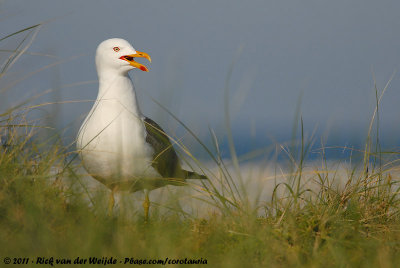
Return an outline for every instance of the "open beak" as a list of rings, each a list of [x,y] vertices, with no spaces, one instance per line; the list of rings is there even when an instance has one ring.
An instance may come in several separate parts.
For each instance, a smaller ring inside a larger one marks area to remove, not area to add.
[[[134,58],[139,57],[145,58],[151,62],[151,58],[147,53],[143,52],[136,51],[136,54],[121,56],[120,59],[129,62],[130,65],[139,69],[147,72],[149,71],[147,67],[146,66],[135,61]]]

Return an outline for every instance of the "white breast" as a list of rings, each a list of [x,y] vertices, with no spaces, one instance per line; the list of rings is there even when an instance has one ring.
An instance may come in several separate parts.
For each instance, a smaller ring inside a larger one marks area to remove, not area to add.
[[[91,175],[107,182],[126,180],[148,177],[161,177],[151,165],[153,151],[149,144],[145,141],[146,136],[145,127],[140,113],[137,106],[133,89],[130,80],[128,81],[122,80],[113,82],[111,87],[102,90],[100,85],[99,95],[92,109],[82,125],[78,135],[77,146],[86,169]],[[126,89],[129,84],[131,90]]]

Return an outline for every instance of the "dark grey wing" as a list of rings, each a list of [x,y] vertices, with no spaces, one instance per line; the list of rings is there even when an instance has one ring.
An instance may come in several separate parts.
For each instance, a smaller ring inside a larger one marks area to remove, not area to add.
[[[152,165],[158,172],[161,176],[168,178],[186,178],[186,172],[181,168],[178,157],[168,137],[160,126],[150,118],[145,117],[144,122],[146,129],[147,133],[146,138],[146,142],[150,144],[154,150],[153,157],[153,161]]]

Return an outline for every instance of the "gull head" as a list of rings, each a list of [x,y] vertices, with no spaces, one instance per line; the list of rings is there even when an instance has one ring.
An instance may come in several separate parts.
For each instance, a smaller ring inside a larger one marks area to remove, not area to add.
[[[139,62],[135,61],[135,58],[145,58],[151,62],[151,58],[147,53],[138,51],[134,49],[130,43],[123,39],[115,38],[106,40],[99,44],[96,51],[96,66],[99,73],[105,71],[109,72],[125,74],[131,70],[136,68],[147,72],[149,71],[147,67]]]

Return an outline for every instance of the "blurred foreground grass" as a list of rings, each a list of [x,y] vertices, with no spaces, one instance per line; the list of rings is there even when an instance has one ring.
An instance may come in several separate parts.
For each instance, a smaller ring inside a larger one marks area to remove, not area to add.
[[[0,263],[4,257],[55,257],[72,258],[105,257],[147,259],[206,259],[209,266],[214,267],[395,267],[400,261],[400,228],[398,187],[399,167],[396,159],[384,159],[378,145],[372,142],[372,127],[368,134],[361,168],[350,167],[346,176],[328,168],[323,153],[320,167],[315,167],[313,175],[304,172],[307,152],[311,144],[305,141],[302,129],[299,143],[284,149],[290,159],[285,178],[271,188],[272,198],[267,202],[251,203],[249,194],[237,157],[233,161],[236,174],[231,174],[218,156],[211,155],[219,171],[210,175],[210,181],[195,188],[209,198],[202,200],[215,208],[207,216],[201,217],[174,208],[166,214],[152,210],[149,224],[144,224],[142,216],[121,213],[112,217],[108,216],[102,201],[108,199],[107,191],[89,192],[80,182],[76,165],[67,149],[58,140],[37,140],[37,128],[28,123],[25,117],[27,110],[13,107],[0,115],[0,230]],[[2,69],[1,76],[26,49],[18,48]],[[17,34],[32,30],[37,26],[15,33]],[[336,186],[335,180],[343,182],[341,187]],[[371,122],[377,119],[378,108]],[[313,179],[313,188],[306,183]]]
[[[66,177],[76,180],[73,170],[64,169],[55,180],[54,167],[62,166],[64,154],[58,145],[38,154],[37,144],[18,139],[17,135],[2,147],[0,162],[0,247],[2,256],[19,257],[51,256],[68,258],[112,256],[118,258],[128,257],[153,259],[176,258],[206,259],[211,267],[358,267],[393,267],[400,262],[400,224],[397,192],[391,173],[375,173],[349,183],[341,190],[331,186],[321,176],[321,186],[317,192],[301,192],[295,200],[294,194],[275,195],[271,202],[261,205],[266,213],[260,216],[241,202],[235,203],[236,207],[221,208],[207,217],[184,217],[180,212],[164,213],[152,213],[149,224],[144,224],[142,217],[130,217],[123,214],[112,217],[107,216],[105,207],[95,200],[107,200],[108,195],[100,192],[90,194],[94,202],[88,205],[87,195],[63,182]],[[227,194],[226,199],[231,199]]]

